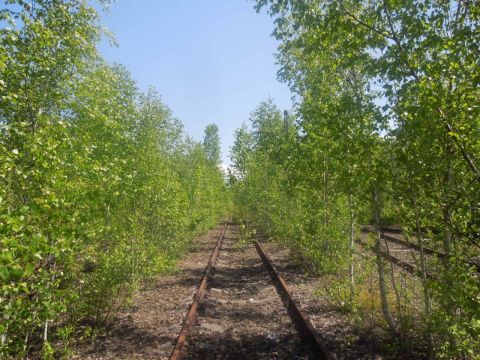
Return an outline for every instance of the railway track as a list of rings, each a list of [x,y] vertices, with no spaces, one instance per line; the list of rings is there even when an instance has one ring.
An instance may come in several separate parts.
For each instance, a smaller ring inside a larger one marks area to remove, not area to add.
[[[332,359],[333,355],[327,351],[320,338],[272,262],[258,242],[241,247],[236,245],[235,228],[225,224],[221,231],[196,294],[170,357],[171,360],[184,359]]]
[[[409,248],[418,252],[422,251],[421,250],[420,246],[417,244],[409,242],[403,239],[401,233],[397,234],[391,234],[383,233],[382,235],[384,239],[392,243]],[[440,259],[445,259],[446,255],[438,251],[436,251],[424,246],[423,248],[423,252],[428,255],[434,256]],[[466,263],[467,265],[475,267],[476,271],[480,274],[480,264],[473,261],[467,261]]]
[[[416,266],[415,260],[411,254],[414,250],[412,249],[404,249],[392,248],[386,246],[385,243],[382,243],[382,248],[380,251],[380,256],[411,274],[417,276],[422,276],[420,269]],[[375,248],[369,245],[365,241],[358,239],[354,240],[361,246],[369,251],[376,252]],[[399,251],[403,251],[402,258],[399,257],[393,254]],[[429,272],[425,275],[429,278],[433,278],[433,275]],[[382,241],[386,239],[382,237]]]
[[[201,281],[198,289],[188,313],[176,342],[176,344],[171,354],[170,359],[173,360],[181,359],[183,355],[182,350],[185,344],[187,337],[195,324],[198,314],[198,309],[206,293],[208,281],[211,275],[221,247],[224,240],[227,225],[225,223],[222,228],[215,247],[208,262],[206,269]]]
[[[419,245],[404,240],[401,231],[396,230],[381,231],[381,237],[382,241],[381,246],[380,256],[413,275],[422,276],[422,274],[418,264],[421,249]],[[426,278],[435,279],[435,271],[432,259],[444,259],[445,255],[437,251],[424,247],[423,250],[425,256],[425,260],[429,269],[426,274]],[[356,239],[357,243],[368,250],[375,252],[375,249],[367,244],[364,239]],[[467,264],[474,267],[480,274],[480,265],[471,261],[470,260]],[[364,234],[364,235],[371,231],[367,230]]]

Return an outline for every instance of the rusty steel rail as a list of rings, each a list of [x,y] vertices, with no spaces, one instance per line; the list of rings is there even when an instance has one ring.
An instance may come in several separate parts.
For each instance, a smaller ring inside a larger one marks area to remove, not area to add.
[[[254,244],[263,262],[266,267],[271,278],[283,302],[287,309],[289,315],[293,321],[301,338],[310,345],[311,351],[318,359],[327,360],[334,359],[333,355],[326,349],[308,317],[301,308],[298,302],[293,298],[292,294],[284,280],[277,271],[275,267],[270,259],[258,242],[254,239]]]
[[[397,238],[393,236],[382,233],[381,236],[383,238],[394,243],[408,247],[417,251],[421,251],[422,248],[418,245],[407,241],[402,239]],[[427,247],[423,247],[423,251],[425,254],[432,255],[436,256],[440,258],[445,258],[445,255],[437,251],[431,249]]]
[[[421,271],[417,267],[413,265],[403,261],[387,252],[381,250],[379,253],[380,256],[403,269],[413,275],[421,277],[422,275]],[[366,249],[372,251],[376,254],[376,249],[372,247],[357,238],[355,241],[357,243]],[[427,272],[426,277],[433,280],[434,276],[431,273]]]
[[[380,229],[381,237],[385,240],[387,240],[397,244],[402,245],[419,252],[422,251],[422,249],[420,245],[416,243],[387,234],[385,232],[398,234],[401,235],[405,235],[401,227],[382,226]],[[427,246],[423,246],[423,254],[434,256],[442,260],[446,260],[446,255],[439,251],[431,249]],[[480,273],[480,258],[461,260],[464,264],[474,268],[479,275]],[[373,232],[371,228],[367,226],[363,226],[361,230],[366,233]]]
[[[381,233],[381,236],[385,239],[392,242],[405,246],[420,252],[422,249],[419,245],[402,239],[397,238],[393,236]],[[445,259],[446,258],[445,254],[435,250],[433,250],[427,247],[423,247],[423,252],[429,255],[435,256],[441,259]],[[474,266],[478,274],[480,272],[480,264],[477,263],[470,260],[467,260],[463,262],[469,266]]]
[[[205,272],[191,306],[176,342],[176,344],[169,358],[171,360],[180,360],[183,356],[182,349],[188,337],[191,330],[195,324],[198,314],[198,309],[204,298],[206,292],[208,281],[217,259],[225,237],[227,224],[225,223],[220,233],[218,240],[207,265]]]

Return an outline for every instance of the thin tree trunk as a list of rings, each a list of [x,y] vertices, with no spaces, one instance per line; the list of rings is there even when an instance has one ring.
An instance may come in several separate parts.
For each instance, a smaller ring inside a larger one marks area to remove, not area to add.
[[[354,245],[354,217],[353,202],[352,195],[353,194],[349,193],[350,220],[349,229],[349,268],[350,290],[350,301],[352,305],[354,301],[355,292],[354,271],[354,261],[353,257]]]
[[[269,205],[269,199],[268,186],[269,188],[268,179],[268,163],[265,158],[264,168],[265,174],[264,178],[265,184],[265,220],[267,231],[268,236],[270,236],[270,232]]]
[[[446,151],[449,156],[447,167],[445,174],[443,188],[444,193],[443,196],[443,225],[443,246],[445,255],[444,260],[444,266],[447,272],[450,271],[450,264],[452,253],[452,234],[450,229],[451,217],[451,205],[450,200],[448,196],[448,192],[452,187],[452,182],[453,172],[451,160],[453,157],[453,146],[451,142],[447,139]]]
[[[427,270],[425,259],[424,248],[424,243],[423,234],[421,230],[420,217],[415,194],[413,196],[413,205],[415,216],[416,235],[420,249],[420,262],[422,279],[422,283],[424,299],[424,309],[426,318],[430,320],[431,314],[431,299],[430,292],[428,287]],[[429,322],[427,322],[427,355],[430,359],[432,355],[433,345],[433,341],[431,331],[431,327]]]
[[[327,251],[328,247],[327,246],[328,242],[327,229],[328,224],[327,203],[327,197],[328,173],[326,156],[324,154],[324,158],[323,179],[323,251]]]
[[[48,326],[49,320],[48,317],[45,321],[44,326],[44,333],[43,338],[44,342],[48,342]]]
[[[28,359],[29,348],[30,334],[32,330],[30,329],[28,329],[24,341],[23,352],[24,350],[25,359]]]
[[[382,258],[380,254],[381,252],[381,245],[380,222],[378,191],[376,184],[373,190],[373,196],[372,200],[374,220],[375,224],[375,232],[376,236],[375,241],[375,248],[377,268],[379,281],[379,285],[381,297],[382,305],[382,311],[387,324],[391,332],[394,333],[396,329],[395,328],[395,324],[390,309],[387,294],[387,288],[384,271],[384,266]]]
[[[402,316],[402,310],[401,297],[399,292],[397,286],[395,279],[394,265],[390,262],[389,261],[390,269],[390,273],[391,277],[392,285],[394,291],[397,304],[397,317],[399,320]],[[389,257],[391,256],[388,244],[388,241],[384,238],[385,245],[387,250],[387,255],[388,253]]]

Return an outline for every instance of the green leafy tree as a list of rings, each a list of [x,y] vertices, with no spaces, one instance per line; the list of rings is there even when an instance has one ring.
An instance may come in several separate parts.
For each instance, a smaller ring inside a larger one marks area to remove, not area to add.
[[[203,144],[205,152],[207,155],[207,159],[215,165],[219,165],[221,161],[220,157],[221,153],[220,146],[220,139],[217,125],[213,124],[209,124],[205,129],[205,134]]]
[[[126,305],[142,280],[169,269],[182,253],[191,238],[215,224],[222,213],[222,203],[225,195],[222,172],[211,164],[203,147],[186,137],[182,126],[153,89],[141,95],[129,73],[120,65],[108,66],[97,53],[95,49],[101,33],[98,14],[86,1],[41,1],[8,1],[0,11],[0,96],[0,343],[0,358],[14,358],[62,356],[54,341],[57,334],[67,332],[74,335],[81,331],[80,320],[93,320],[98,326],[109,321],[115,311]],[[43,343],[41,353],[31,344]]]
[[[386,322],[393,333],[407,334],[405,306],[396,295],[395,312],[388,299],[388,285],[398,294],[395,281],[385,281],[388,268],[378,256],[380,243],[379,230],[388,215],[391,220],[402,224],[407,236],[422,248],[427,238],[430,246],[446,254],[434,281],[427,280],[426,273],[431,267],[421,251],[419,263],[423,278],[425,332],[431,355],[448,358],[474,357],[478,350],[478,302],[469,302],[478,291],[475,270],[465,265],[472,257],[478,256],[478,225],[474,219],[478,214],[479,108],[475,105],[478,99],[478,60],[475,53],[479,45],[479,7],[477,2],[450,1],[444,2],[418,1],[296,1],[258,0],[256,8],[268,7],[270,14],[276,18],[274,34],[281,42],[278,58],[281,65],[280,76],[299,97],[299,150],[295,155],[303,158],[296,167],[305,179],[298,182],[295,189],[301,189],[310,203],[309,212],[318,214],[311,221],[307,215],[298,220],[309,225],[306,234],[319,234],[327,246],[337,242],[348,227],[350,243],[354,232],[352,225],[371,219],[376,225],[377,264],[383,313]],[[316,256],[316,246],[304,241],[296,246],[312,257]],[[349,222],[338,221],[336,227],[331,219],[340,219],[349,213]],[[338,253],[342,247],[333,247],[332,255]],[[353,269],[350,265],[350,279],[353,286]]]

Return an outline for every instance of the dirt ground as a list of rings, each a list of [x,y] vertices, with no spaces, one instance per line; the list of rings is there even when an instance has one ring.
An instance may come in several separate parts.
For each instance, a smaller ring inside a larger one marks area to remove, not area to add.
[[[252,243],[238,247],[236,228],[230,225],[202,306],[193,334],[185,348],[189,359],[310,359],[309,350],[300,340],[290,319]],[[215,245],[221,229],[217,229],[198,239],[194,248],[179,265],[175,274],[160,277],[151,285],[142,289],[135,298],[134,306],[117,316],[108,329],[91,343],[78,343],[73,359],[168,359],[200,281],[209,257]]]
[[[193,248],[178,265],[178,271],[173,274],[159,276],[156,281],[140,290],[134,301],[134,305],[116,317],[105,333],[97,337],[94,342],[79,344],[72,359],[100,360],[107,359],[123,359],[127,360],[142,359],[168,359],[182,325],[183,319],[185,318],[204,272],[208,259],[214,247],[220,232],[220,227],[197,239]]]
[[[235,227],[229,225],[225,239],[192,335],[185,347],[188,359],[311,359],[308,347],[300,340],[290,319],[255,249],[253,244],[239,244]],[[82,343],[77,346],[73,359],[168,359],[197,289],[209,258],[220,233],[220,227],[197,239],[192,249],[179,264],[177,273],[166,276],[159,276],[157,280],[142,289],[136,297],[133,306],[117,316],[108,329],[92,343]],[[329,350],[339,359],[408,359],[408,356],[394,355],[385,350],[389,345],[382,342],[383,336],[381,328],[374,328],[359,333],[345,315],[318,294],[323,278],[309,275],[293,259],[288,250],[272,242],[263,243],[264,248],[291,289],[296,299],[304,309]]]
[[[294,297],[301,305],[328,350],[338,359],[392,359],[397,358],[388,355],[383,349],[381,344],[374,331],[359,334],[346,316],[316,292],[322,290],[322,277],[309,275],[301,268],[300,264],[293,262],[288,250],[271,241],[262,245],[274,264],[277,270],[287,283]]]
[[[215,271],[209,284],[209,289],[194,331],[187,345],[188,359],[310,359],[308,347],[300,340],[283,304],[273,285],[267,272],[253,244],[238,246],[236,232],[229,230],[215,267]]]

